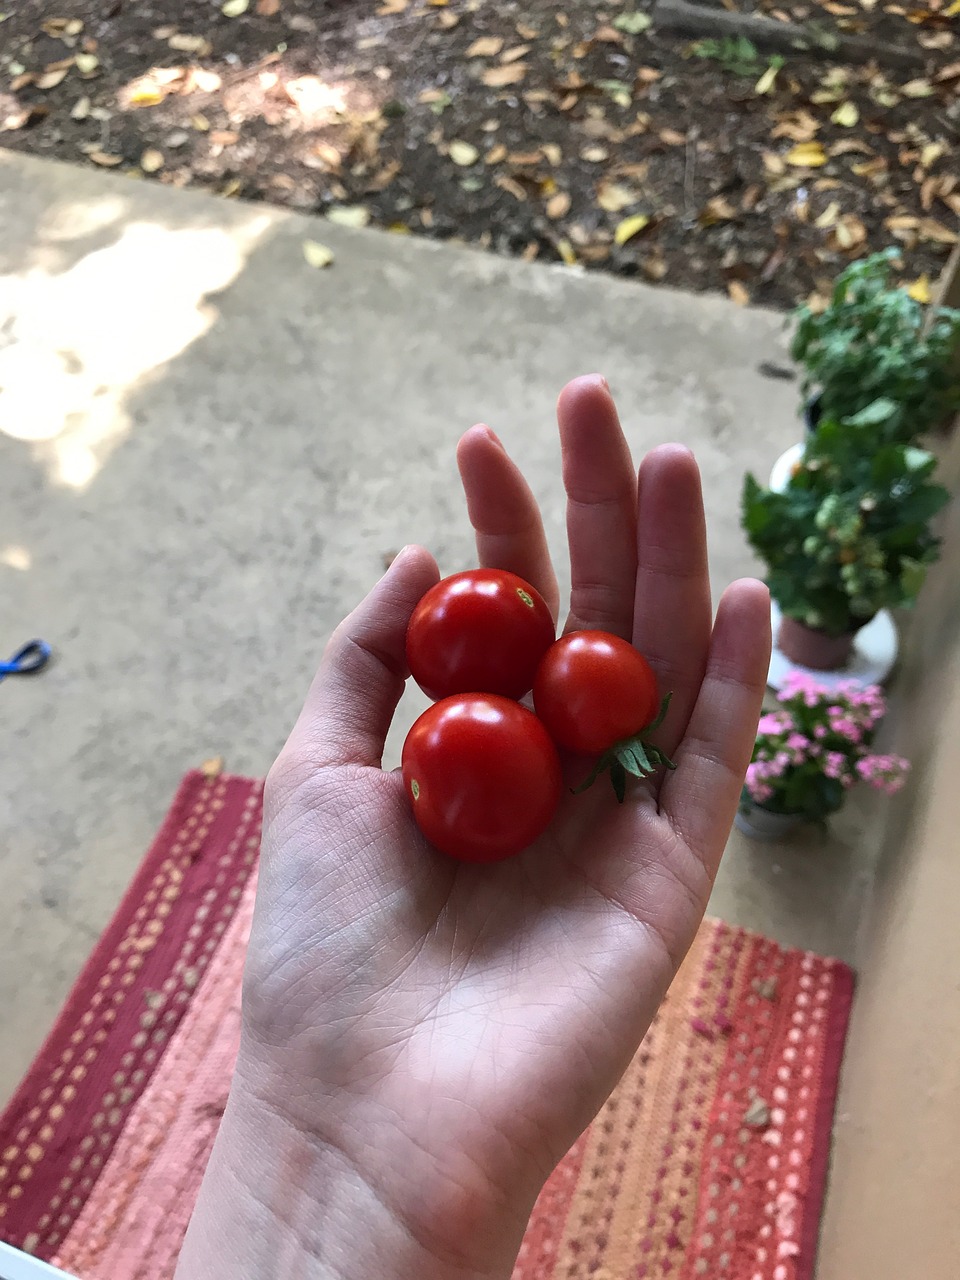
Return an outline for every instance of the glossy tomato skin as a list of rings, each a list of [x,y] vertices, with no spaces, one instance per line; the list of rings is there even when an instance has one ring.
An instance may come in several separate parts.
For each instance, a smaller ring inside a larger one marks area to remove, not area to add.
[[[563,785],[560,762],[554,744],[536,716],[518,703],[495,695],[469,693],[450,697],[426,709],[409,731],[402,750],[402,774],[415,819],[426,838],[439,850],[463,862],[494,862],[515,855],[531,844],[548,826],[560,801]]]
[[[561,638],[546,653],[537,672],[533,689],[535,710],[556,743],[580,754],[600,754],[617,742],[635,735],[655,719],[659,704],[656,677],[643,655],[624,639],[603,631],[578,631]]]
[[[434,701],[457,693],[485,692],[519,700],[531,689],[537,666],[556,635],[554,624],[546,603],[535,589],[515,574],[499,569],[478,569],[452,575],[431,588],[418,603],[407,629],[406,648],[408,664],[416,682]]]

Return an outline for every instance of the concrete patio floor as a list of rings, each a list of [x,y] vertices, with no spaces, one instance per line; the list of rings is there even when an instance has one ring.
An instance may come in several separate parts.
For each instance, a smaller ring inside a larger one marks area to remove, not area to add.
[[[635,453],[672,438],[693,446],[704,472],[715,588],[754,568],[738,527],[738,495],[745,468],[763,473],[798,433],[795,385],[762,377],[760,360],[784,360],[782,317],[728,303],[379,233],[348,231],[325,222],[0,153],[0,643],[5,655],[36,634],[53,643],[57,660],[36,679],[7,679],[0,690],[0,878],[5,898],[5,927],[0,935],[0,1103],[28,1063],[153,834],[184,770],[220,753],[231,771],[264,774],[285,736],[330,630],[382,571],[382,556],[413,540],[428,545],[447,573],[475,562],[453,460],[456,438],[474,420],[493,424],[534,484],[563,567],[563,507],[553,407],[561,383],[578,372],[601,370],[611,382]],[[816,833],[778,849],[732,837],[711,910],[791,944],[851,958],[871,875],[875,811],[866,799],[847,810],[826,843]],[[320,273],[303,260],[306,237],[333,247],[336,264]],[[387,758],[395,764],[404,727],[422,703],[406,694]]]

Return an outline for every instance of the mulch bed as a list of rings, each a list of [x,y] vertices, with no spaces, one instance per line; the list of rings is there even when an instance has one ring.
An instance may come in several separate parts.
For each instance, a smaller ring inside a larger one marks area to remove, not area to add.
[[[477,244],[500,253],[575,264],[695,290],[725,290],[737,301],[786,307],[829,289],[831,279],[853,258],[895,242],[902,247],[904,280],[924,299],[960,229],[960,46],[949,0],[928,0],[924,8],[870,0],[723,0],[725,9],[855,33],[915,49],[922,61],[909,73],[872,62],[846,67],[809,53],[787,54],[781,66],[766,53],[659,31],[652,3],[495,3],[491,0],[338,0],[323,7],[308,0],[228,0],[222,3],[11,0],[0,28],[0,143],[15,150],[126,172],[135,177],[328,214],[338,221]]]

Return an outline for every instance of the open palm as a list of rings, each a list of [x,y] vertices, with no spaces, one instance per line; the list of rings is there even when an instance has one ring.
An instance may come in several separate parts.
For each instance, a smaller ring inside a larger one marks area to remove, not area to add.
[[[754,735],[769,654],[769,607],[763,586],[746,580],[728,588],[712,621],[699,476],[692,454],[676,445],[655,449],[635,471],[605,382],[583,377],[567,386],[558,404],[573,589],[565,630],[596,627],[627,637],[647,656],[673,703],[656,741],[676,760],[676,771],[632,789],[621,807],[603,780],[584,795],[567,796],[546,835],[517,858],[487,867],[454,863],[429,848],[415,826],[399,773],[381,771],[382,746],[405,678],[404,637],[409,614],[439,573],[428,552],[410,547],[333,636],[302,714],[268,781],[260,888],[246,974],[243,1066],[293,1124],[338,1151],[431,1255],[469,1275],[507,1275],[534,1198],[548,1173],[596,1112],[631,1059],[698,927],[734,813]],[[535,500],[492,431],[478,426],[463,436],[458,455],[481,564],[510,569],[535,584],[557,613],[557,586]]]

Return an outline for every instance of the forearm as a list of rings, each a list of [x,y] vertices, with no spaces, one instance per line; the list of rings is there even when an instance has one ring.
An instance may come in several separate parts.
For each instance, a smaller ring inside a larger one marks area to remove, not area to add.
[[[469,1238],[448,1227],[441,1206],[424,1203],[424,1189],[417,1180],[415,1153],[398,1181],[407,1185],[402,1200],[396,1196],[397,1179],[381,1166],[368,1171],[335,1146],[297,1131],[289,1122],[235,1086],[209,1164],[181,1254],[175,1280],[367,1280],[374,1275],[380,1280],[508,1280],[522,1233],[524,1215],[507,1222],[486,1223]],[[383,1163],[396,1159],[396,1153],[383,1152]],[[478,1225],[487,1217],[479,1205]]]

